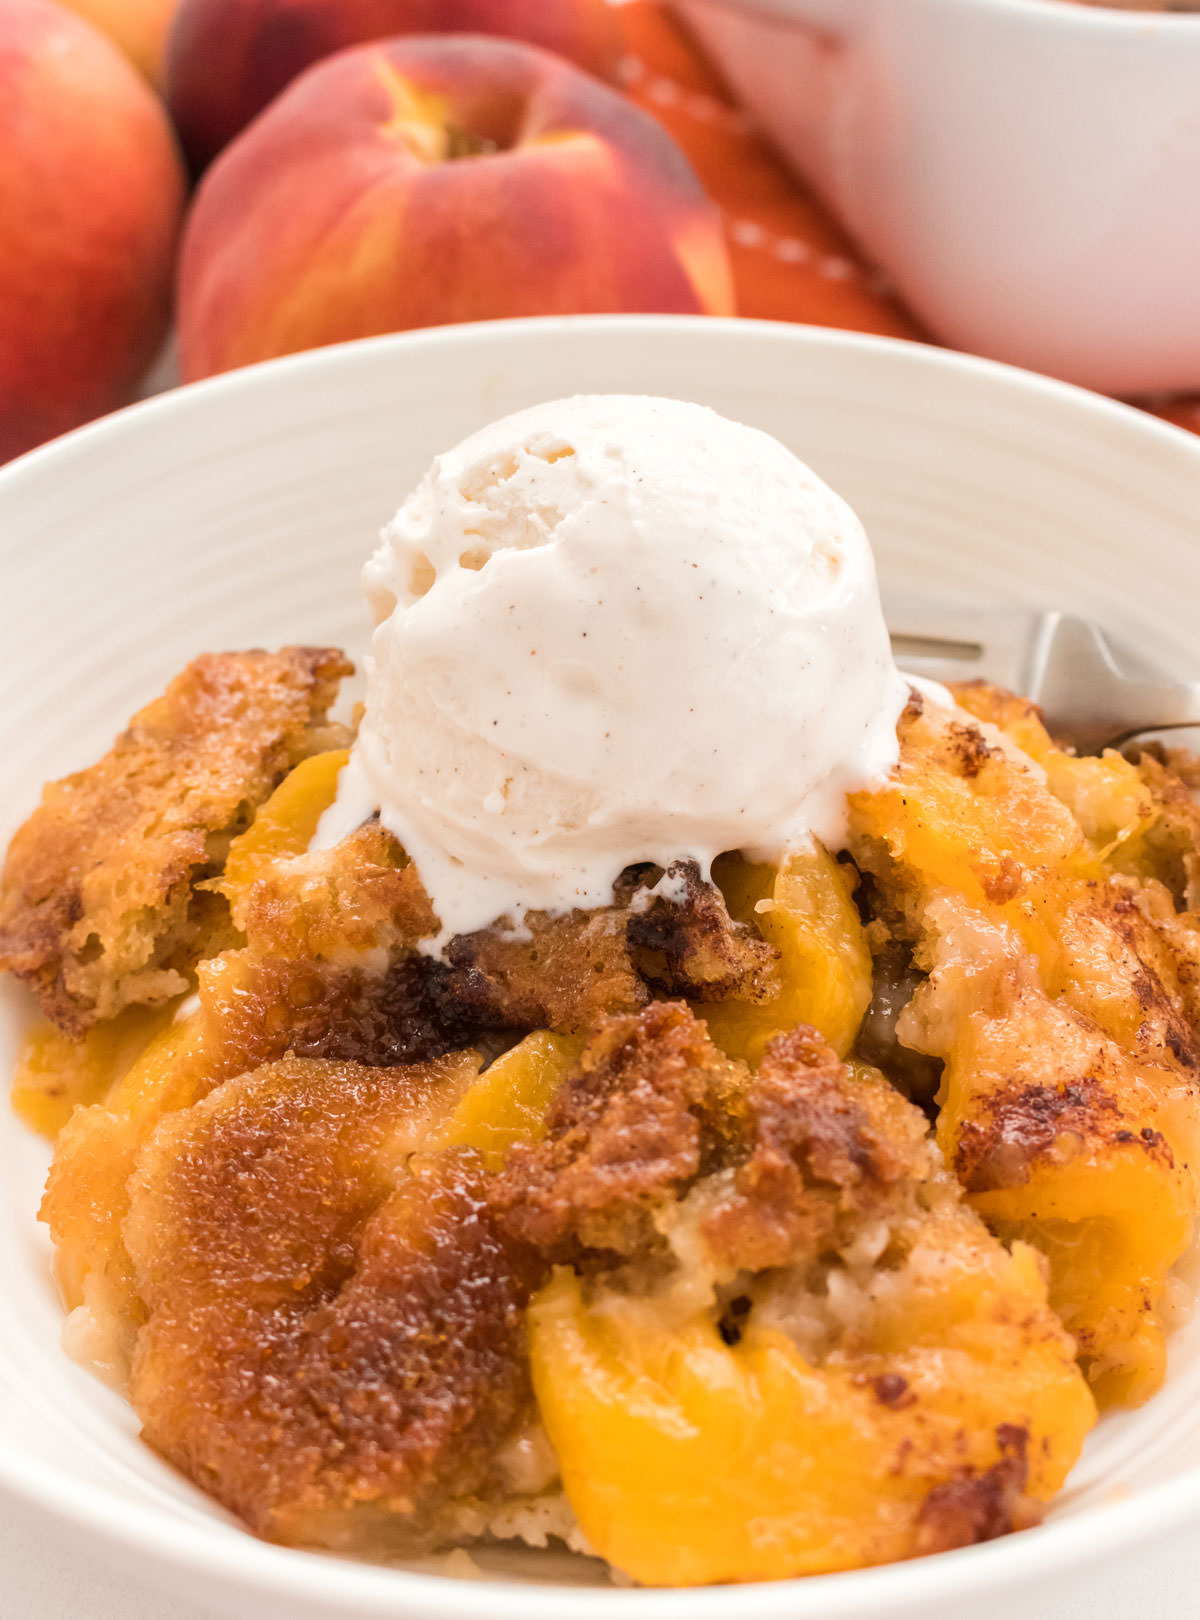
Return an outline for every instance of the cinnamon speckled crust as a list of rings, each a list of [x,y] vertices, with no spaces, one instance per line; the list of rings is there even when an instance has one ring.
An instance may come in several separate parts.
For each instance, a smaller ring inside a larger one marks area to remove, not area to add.
[[[994,725],[1006,733],[1014,733],[1024,725],[1032,724],[1044,728],[1044,716],[1042,710],[1033,702],[1004,688],[984,680],[956,682],[950,690],[960,706],[976,717]]]
[[[1200,847],[1200,813],[1181,780],[1149,755],[1136,766],[1116,753],[1079,757],[1055,747],[1035,707],[985,684],[957,688],[958,712],[929,703],[908,708],[900,722],[901,759],[889,784],[851,800],[851,852],[870,873],[879,922],[927,974],[891,1026],[895,1039],[943,1064],[938,1101],[938,1141],[973,1204],[1003,1237],[1031,1240],[1050,1258],[1050,1291],[1102,1403],[1137,1404],[1154,1392],[1166,1366],[1162,1312],[1171,1267],[1193,1241],[1200,1188],[1200,916],[1192,909]],[[985,753],[967,742],[965,710],[986,724]]]
[[[14,837],[0,880],[0,966],[31,985],[47,1015],[68,1033],[77,1034],[133,1002],[160,1002],[186,988],[212,897],[197,895],[196,883],[218,871],[228,841],[294,763],[335,740],[325,720],[340,679],[353,668],[337,649],[289,648],[275,654],[258,651],[205,655],[192,662],[157,699],[137,714],[104,757],[91,767],[46,787],[41,804]]]
[[[653,1003],[638,1015],[606,1019],[550,1105],[544,1142],[513,1147],[492,1198],[510,1231],[555,1260],[577,1258],[585,1249],[629,1256],[654,1245],[653,1212],[686,1190],[702,1173],[718,1164],[744,1131],[747,1068],[724,1057],[708,1038],[705,1028],[682,1004]]]
[[[1195,795],[1200,787],[1200,762],[1195,755],[1176,749],[1167,752],[1165,760],[1159,759],[1153,751],[1144,752],[1138,762],[1138,770],[1157,812],[1156,821],[1143,840],[1145,851],[1153,863],[1154,873],[1170,891],[1178,904],[1195,910],[1200,907],[1200,806]]]
[[[877,1085],[853,1085],[842,1062],[814,1031],[802,1026],[772,1042],[750,1087],[747,1104],[752,1123],[750,1155],[736,1171],[731,1190],[707,1214],[701,1226],[710,1252],[728,1270],[760,1271],[814,1257],[844,1241],[846,1222],[857,1223],[888,1211],[895,1187],[927,1171],[927,1149],[921,1116]]]
[[[522,1308],[536,1274],[488,1212],[480,1164],[467,1152],[407,1160],[475,1072],[475,1060],[461,1057],[405,1069],[371,1069],[290,1058],[238,1079],[161,1127],[140,1155],[125,1232],[148,1313],[134,1361],[130,1392],[149,1442],[267,1538],[347,1549],[409,1552],[438,1541],[439,1512],[454,1498],[486,1489],[496,1452],[529,1416]]]
[[[1039,1170],[1085,1158],[1115,1166],[1119,1157],[1151,1161],[1167,1173],[1177,1169],[1175,1153],[1159,1126],[1171,1122],[1190,1091],[1190,1082],[1174,1065],[1164,1067],[1150,1016],[1145,1023],[1145,1056],[1126,1051],[1066,997],[1047,998],[1027,964],[978,924],[965,923],[946,902],[932,913],[941,930],[935,972],[913,1002],[908,1025],[914,1039],[928,1031],[938,1041],[943,1020],[974,995],[969,1063],[971,1106],[960,1110],[955,1131],[945,1143],[959,1182],[972,1195],[1024,1187]],[[1148,1007],[1153,1014],[1152,986],[1145,985]]]
[[[292,1054],[386,1068],[423,1061],[471,1044],[470,1032],[446,1026],[429,1000],[426,981],[440,966],[415,952],[416,939],[428,929],[430,913],[415,872],[384,833],[368,826],[331,850],[264,862],[264,874],[238,902],[238,919],[246,929],[246,944],[198,964],[198,1007],[175,1031],[173,1050],[150,1049],[134,1070],[133,1084],[95,1105],[78,1109],[59,1135],[42,1211],[57,1246],[59,1277],[69,1306],[87,1303],[126,1349],[143,1310],[122,1236],[130,1176],[141,1146],[165,1116],[190,1107],[238,1076]]]
[[[776,991],[776,951],[750,926],[731,917],[719,887],[702,879],[696,861],[675,862],[664,876],[683,892],[676,899],[654,894],[648,904],[634,892],[626,934],[637,970],[658,996],[685,997],[702,1002],[734,1000],[764,1002]]]
[[[610,907],[553,917],[530,913],[520,934],[490,928],[451,939],[445,955],[454,977],[446,982],[447,1010],[458,1020],[472,1020],[483,1028],[583,1030],[604,1013],[633,1010],[645,1002],[649,992],[630,961],[623,913]]]
[[[586,1030],[601,1016],[637,1010],[653,996],[760,1001],[771,995],[777,952],[753,930],[731,917],[718,887],[702,880],[695,861],[675,863],[665,875],[680,891],[669,898],[647,892],[644,881],[658,869],[633,868],[617,888],[612,906],[551,917],[536,912],[527,916],[523,931],[508,934],[493,928],[453,938],[445,954],[456,975],[445,984],[458,1021],[473,1019],[482,1028]]]
[[[162,1123],[136,1148],[123,1227],[138,1303],[130,1392],[150,1444],[268,1539],[376,1555],[417,1553],[462,1536],[463,1510],[484,1514],[513,1497],[504,1457],[537,1420],[530,1383],[524,1309],[557,1261],[577,1264],[600,1291],[617,1278],[616,1301],[663,1302],[662,1334],[674,1332],[677,1291],[725,1310],[710,1288],[718,1273],[737,1290],[719,1324],[727,1346],[760,1327],[794,1333],[814,1367],[841,1368],[888,1418],[889,1466],[930,1482],[925,1499],[908,1491],[914,1551],[960,1545],[1034,1521],[1038,1510],[1013,1436],[1027,1418],[1019,1389],[973,1413],[980,1370],[951,1349],[965,1313],[984,1363],[1005,1378],[1026,1352],[1069,1368],[1071,1348],[1034,1288],[1019,1286],[1008,1255],[967,1211],[931,1147],[926,1120],[875,1072],[846,1068],[810,1029],[775,1040],[756,1074],[722,1056],[683,1003],[657,1003],[602,1021],[546,1108],[544,1140],[513,1144],[498,1174],[467,1148],[433,1147],[479,1064],[470,1052],[400,1068],[289,1056],[232,1079]],[[903,1326],[909,1296],[922,1324],[910,1345]],[[909,1458],[933,1423],[940,1450]]]
[[[781,968],[775,953],[691,867],[629,869],[609,906],[453,939],[442,962],[420,952],[437,923],[417,872],[395,840],[373,821],[330,850],[263,855],[230,898],[242,942],[201,963],[199,1009],[105,1104],[79,1110],[61,1135],[46,1205],[67,1297],[133,1351],[131,1393],[151,1444],[261,1534],[281,1542],[384,1555],[418,1552],[465,1536],[516,1491],[553,1487],[553,1456],[534,1486],[515,1486],[502,1459],[537,1427],[528,1367],[526,1306],[558,1266],[576,1267],[580,1304],[656,1346],[698,1321],[707,1354],[794,1347],[828,1399],[876,1435],[850,1483],[864,1501],[884,1482],[890,1541],[865,1537],[847,1563],[947,1550],[1023,1527],[1058,1487],[1094,1414],[1032,1250],[990,1237],[962,1190],[1007,1238],[1025,1230],[1003,1199],[1072,1163],[1162,1187],[1166,1215],[1191,1220],[1186,1182],[1200,1018],[1200,920],[1182,911],[1198,836],[1176,778],[1090,761],[1052,792],[1042,780],[1036,710],[982,687],[966,695],[981,716],[1028,739],[1033,768],[993,733],[917,701],[905,712],[901,793],[859,809],[860,900],[876,953],[876,1020],[859,1045],[889,1072],[844,1062],[806,1025],[772,1040],[754,1070],[719,1051],[700,1016],[715,1002],[769,997]],[[487,1052],[544,1029],[569,1039],[531,1041],[530,1066],[484,1077],[482,1093],[518,1135],[499,1170],[459,1144],[474,1140],[456,1107]],[[889,1082],[916,1052],[946,1071],[940,1121],[948,1171],[918,1110]],[[1103,1322],[1083,1315],[1072,1331],[1100,1366]],[[220,864],[211,828],[183,887]],[[935,819],[906,813],[928,790],[944,836],[921,843]],[[311,686],[298,736],[306,749],[320,718]],[[817,1471],[823,1481],[843,1465],[840,1437]],[[1104,798],[1119,776],[1121,828]],[[718,1489],[721,1452],[697,1489]]]
[[[410,947],[438,930],[433,909],[416,870],[397,841],[376,821],[369,821],[331,848],[260,860],[254,879],[231,893],[232,917],[253,951],[260,956],[274,954],[337,961],[357,953]]]
[[[583,1029],[600,1015],[636,1005],[649,991],[629,962],[625,907],[532,922],[529,941],[482,933],[465,942],[467,961],[452,944],[449,964],[419,953],[418,942],[436,926],[419,876],[394,838],[371,822],[332,849],[261,860],[256,878],[234,896],[235,922],[244,930],[245,944],[201,963],[194,1035],[182,1051],[143,1070],[132,1095],[78,1111],[62,1132],[43,1210],[58,1247],[60,1273],[72,1307],[86,1300],[116,1341],[129,1345],[141,1307],[121,1235],[128,1179],[138,1148],[163,1115],[192,1105],[240,1073],[291,1055],[384,1068],[427,1061],[475,1045],[493,1053],[552,1016],[558,1028]]]
[[[1049,1071],[1049,1083],[1023,1083],[1016,1076],[1010,1089],[984,1098],[980,1111],[984,1119],[964,1121],[954,1155],[954,1169],[967,1193],[987,1192],[1027,1184],[1036,1161],[1053,1155],[1061,1141],[1088,1141],[1103,1147],[1108,1139],[1142,1142],[1142,1132],[1121,1131],[1121,1115],[1117,1103],[1092,1073],[1084,1072],[1074,1079],[1065,1075],[1058,1050]],[[1163,1140],[1156,1131],[1144,1140],[1158,1144]]]

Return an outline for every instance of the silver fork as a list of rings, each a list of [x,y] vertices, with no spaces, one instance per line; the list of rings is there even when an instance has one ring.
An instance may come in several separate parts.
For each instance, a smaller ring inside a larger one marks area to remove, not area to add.
[[[1200,682],[1174,683],[1124,673],[1110,641],[1095,623],[1059,612],[981,611],[935,607],[902,598],[889,598],[885,607],[895,656],[901,669],[942,681],[986,679],[1031,699],[1043,709],[1050,732],[1082,753],[1098,753],[1105,747],[1118,747],[1141,734],[1200,725]]]

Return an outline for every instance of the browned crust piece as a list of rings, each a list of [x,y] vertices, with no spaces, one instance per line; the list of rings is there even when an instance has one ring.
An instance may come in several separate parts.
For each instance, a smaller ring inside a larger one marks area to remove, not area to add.
[[[282,955],[294,959],[341,961],[361,952],[408,950],[438,929],[437,920],[416,869],[397,840],[376,821],[368,821],[332,847],[262,860],[253,880],[230,895],[235,925],[245,934],[248,947],[259,957]]]
[[[927,1128],[921,1115],[883,1083],[853,1082],[843,1063],[814,1031],[803,1026],[771,1043],[756,1075],[725,1057],[711,1042],[702,1023],[681,1003],[653,1003],[638,1015],[605,1020],[549,1106],[545,1140],[512,1148],[491,1196],[509,1231],[556,1262],[641,1257],[660,1246],[654,1216],[714,1172],[731,1171],[718,1196],[705,1199],[701,1228],[708,1252],[724,1269],[757,1271],[812,1258],[865,1218],[888,1211],[894,1192],[927,1174]]]
[[[777,952],[751,928],[731,918],[718,887],[702,880],[696,862],[679,862],[665,874],[682,888],[678,900],[652,894],[645,888],[646,869],[634,868],[617,888],[614,906],[555,917],[530,913],[521,934],[491,928],[453,938],[445,958],[454,971],[437,989],[443,1014],[450,1023],[486,1029],[585,1031],[604,1015],[635,1011],[653,996],[762,1001],[771,995]]]
[[[513,1146],[491,1197],[510,1232],[555,1260],[575,1260],[585,1251],[627,1256],[653,1245],[653,1212],[719,1163],[744,1132],[747,1070],[718,1052],[702,1024],[681,1004],[653,1003],[636,1016],[607,1018],[583,1053],[579,1066],[556,1093],[547,1114],[547,1138],[540,1143]]]
[[[557,967],[551,982],[557,1027],[578,1028],[648,992],[631,968],[624,942],[625,912],[619,907],[595,915],[536,921],[530,941],[474,936],[486,960],[495,945],[494,978],[479,968],[448,965],[416,951],[417,942],[437,927],[417,872],[397,842],[376,823],[369,823],[331,849],[263,860],[257,879],[235,896],[235,920],[247,943],[201,963],[199,1028],[185,1050],[143,1076],[135,1104],[84,1109],[68,1124],[60,1139],[44,1210],[58,1246],[60,1271],[73,1306],[86,1297],[95,1312],[116,1326],[121,1344],[130,1341],[138,1309],[136,1289],[119,1229],[128,1203],[125,1188],[139,1146],[164,1114],[191,1105],[230,1079],[286,1055],[384,1068],[429,1061],[448,1051],[474,1046],[494,1054],[525,1029],[542,1027],[547,1019],[524,997],[550,953]]]
[[[156,700],[138,713],[105,756],[90,768],[51,784],[10,846],[0,883],[0,966],[30,985],[53,1022],[75,1035],[133,1002],[157,1003],[185,989],[207,896],[198,897],[194,885],[217,870],[232,837],[298,759],[342,739],[323,729],[340,680],[353,667],[336,648],[286,648],[277,654],[258,651],[205,655],[192,662]]]
[[[581,1031],[605,1013],[631,1011],[646,1001],[648,992],[629,959],[623,914],[610,907],[590,912],[573,912],[561,917],[529,914],[522,934],[509,933],[493,927],[451,939],[444,955],[451,971],[441,977],[436,991],[442,1015],[449,1024],[486,1029]]]
[[[759,1271],[813,1258],[845,1241],[845,1229],[886,1208],[893,1189],[924,1173],[922,1123],[906,1104],[881,1111],[882,1092],[851,1083],[844,1064],[815,1031],[803,1025],[770,1043],[749,1091],[748,1107],[752,1125],[752,1149],[736,1172],[731,1191],[708,1212],[701,1225],[710,1252],[728,1269]]]
[[[1028,699],[992,682],[979,679],[950,683],[949,690],[959,703],[978,719],[991,723],[1006,732],[1012,731],[1023,724],[1032,723],[1045,729],[1045,717],[1040,707]],[[924,700],[914,693],[923,709]]]
[[[953,1171],[969,1195],[1026,1185],[1038,1163],[1062,1161],[1087,1151],[1102,1163],[1120,1149],[1159,1161],[1167,1170],[1174,1168],[1174,1152],[1161,1132],[1150,1126],[1132,1127],[1128,1100],[1159,1096],[1170,1082],[1169,1074],[1124,1052],[1065,1002],[1051,1002],[1030,988],[1017,987],[999,1013],[978,1015],[975,1060],[982,1085],[991,1080],[996,1089],[980,1092],[972,1118],[963,1119],[953,1153]]]
[[[703,1002],[738,1000],[762,1003],[775,992],[777,951],[750,926],[731,918],[719,887],[702,879],[696,861],[681,861],[670,866],[665,877],[683,888],[679,900],[633,892],[626,933],[631,954],[639,973],[659,997],[684,997]]]
[[[1143,785],[1148,789],[1157,814],[1154,824],[1146,831],[1141,840],[1143,860],[1169,890],[1177,906],[1194,910],[1200,908],[1200,807],[1195,796],[1200,787],[1200,763],[1195,756],[1178,749],[1167,751],[1165,763],[1147,750],[1137,762]]]
[[[149,1056],[133,1092],[77,1111],[59,1135],[42,1211],[55,1240],[60,1283],[71,1307],[86,1301],[123,1349],[130,1347],[141,1307],[120,1229],[128,1208],[127,1185],[141,1146],[165,1116],[191,1107],[226,1082],[290,1054],[384,1068],[427,1061],[471,1040],[436,1023],[421,993],[420,975],[440,966],[412,952],[416,938],[429,931],[431,912],[415,873],[391,838],[371,823],[330,849],[264,863],[270,871],[238,900],[236,921],[246,930],[247,945],[201,961],[197,969],[199,1008],[178,1030],[176,1050]]]
[[[498,1449],[531,1411],[522,1310],[542,1267],[530,1270],[487,1210],[478,1162],[466,1152],[404,1162],[475,1070],[468,1057],[391,1071],[289,1058],[228,1083],[199,1106],[166,1122],[141,1155],[126,1232],[150,1319],[138,1338],[130,1391],[149,1442],[265,1537],[286,1542],[379,1553],[419,1550],[440,1540],[439,1517],[448,1502],[485,1488]]]
[[[932,1488],[922,1506],[916,1522],[916,1554],[926,1555],[990,1541],[1041,1522],[1042,1505],[1025,1494],[1029,1471],[1027,1459],[1028,1431],[1018,1425],[1002,1424],[996,1431],[1002,1459],[984,1471],[963,1473]]]
[[[534,1029],[583,1034],[605,1016],[635,1012],[663,982],[702,1001],[719,982],[723,994],[755,1000],[769,988],[777,953],[751,930],[731,920],[719,890],[701,881],[694,863],[683,873],[685,890],[679,901],[656,897],[636,908],[637,885],[622,887],[611,907],[553,917],[532,913],[520,932],[493,927],[451,939],[443,962],[414,951],[418,940],[436,932],[436,919],[417,872],[399,845],[378,823],[369,823],[331,850],[271,861],[235,903],[235,919],[248,939],[235,996],[222,1011],[229,1026],[288,1025],[290,1048],[298,1053],[384,1065],[419,1061],[465,1045],[511,1039]]]
[[[451,970],[416,950],[419,940],[437,932],[437,921],[418,874],[397,841],[376,822],[369,822],[333,847],[263,863],[263,873],[234,900],[234,919],[246,934],[246,949],[223,958],[224,973],[207,970],[206,1001],[220,1028],[222,1046],[257,1053],[249,1067],[292,1051],[298,1055],[351,1061],[381,1067],[420,1062],[472,1043],[476,1028],[444,1016],[436,991]]]

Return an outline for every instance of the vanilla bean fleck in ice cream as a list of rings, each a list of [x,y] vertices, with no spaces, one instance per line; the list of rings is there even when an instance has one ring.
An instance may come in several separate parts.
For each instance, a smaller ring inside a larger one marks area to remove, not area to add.
[[[338,803],[322,830],[323,841],[345,830],[347,819],[374,808],[417,863],[447,937],[535,908],[553,911],[610,903],[614,879],[631,863],[694,858],[706,873],[715,855],[735,847],[767,859],[813,834],[839,844],[847,792],[878,780],[897,760],[896,723],[908,689],[893,663],[867,536],[853,511],[779,441],[698,405],[651,397],[587,396],[541,405],[493,423],[438,458],[389,526],[363,577],[376,625],[367,667],[366,711]]]

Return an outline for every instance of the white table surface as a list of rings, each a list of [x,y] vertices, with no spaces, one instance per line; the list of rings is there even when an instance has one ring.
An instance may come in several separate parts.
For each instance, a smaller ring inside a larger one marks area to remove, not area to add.
[[[93,1558],[73,1551],[59,1532],[0,1505],[0,1620],[224,1620],[218,1611],[165,1598],[130,1575],[116,1573]],[[1056,1620],[1195,1620],[1200,1612],[1200,1540],[1166,1555],[1149,1578],[1143,1570],[1136,1578],[1114,1576],[1104,1603],[1069,1604],[1061,1609]],[[569,1620],[569,1603],[562,1619]]]

